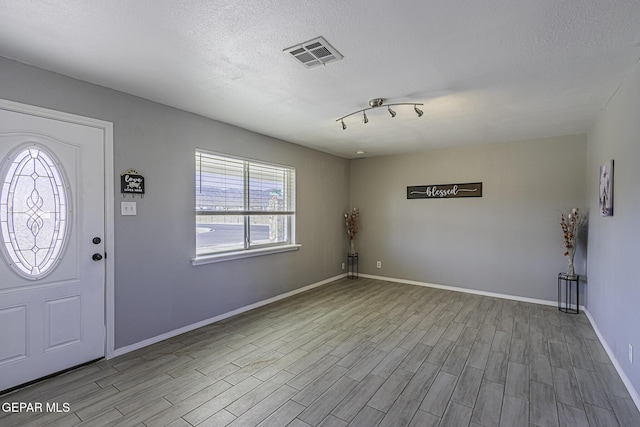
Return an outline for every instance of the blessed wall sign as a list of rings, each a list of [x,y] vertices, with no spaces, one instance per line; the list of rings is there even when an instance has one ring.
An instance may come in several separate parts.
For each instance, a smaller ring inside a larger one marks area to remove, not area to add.
[[[482,182],[476,183],[452,184],[425,185],[419,186],[407,186],[407,199],[435,199],[450,198],[473,197],[482,197]]]

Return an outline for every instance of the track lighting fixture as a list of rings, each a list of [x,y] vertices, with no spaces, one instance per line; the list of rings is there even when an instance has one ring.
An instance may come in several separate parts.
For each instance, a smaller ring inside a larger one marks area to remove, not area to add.
[[[347,126],[344,122],[344,119],[353,115],[363,112],[363,123],[368,124],[369,120],[367,116],[366,111],[377,108],[383,105],[385,99],[379,98],[374,98],[369,101],[370,107],[355,111],[351,113],[336,119],[337,122],[341,122],[342,129],[346,130]],[[425,113],[417,107],[424,104],[421,103],[392,103],[387,105],[388,111],[392,118],[396,117],[397,112],[390,108],[391,106],[404,105],[414,105],[414,110],[419,118]]]

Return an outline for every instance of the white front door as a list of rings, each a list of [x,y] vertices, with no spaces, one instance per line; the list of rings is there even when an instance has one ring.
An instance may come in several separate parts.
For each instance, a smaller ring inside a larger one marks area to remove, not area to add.
[[[105,356],[105,244],[104,129],[44,117],[26,112],[11,111],[0,104],[0,391]]]

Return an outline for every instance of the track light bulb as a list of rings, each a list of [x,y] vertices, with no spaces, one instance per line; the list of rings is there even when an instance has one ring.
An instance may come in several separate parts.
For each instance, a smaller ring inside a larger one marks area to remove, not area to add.
[[[416,113],[418,116],[419,117],[420,117],[425,113],[416,106],[418,105],[414,105],[414,109]]]
[[[363,121],[366,125],[369,121],[368,118],[365,111],[364,113],[363,111]]]
[[[389,107],[388,106],[388,111],[390,114],[392,118],[396,116],[397,113]]]
[[[348,129],[347,128],[347,127],[344,122],[345,121],[341,120],[342,128],[344,130]]]

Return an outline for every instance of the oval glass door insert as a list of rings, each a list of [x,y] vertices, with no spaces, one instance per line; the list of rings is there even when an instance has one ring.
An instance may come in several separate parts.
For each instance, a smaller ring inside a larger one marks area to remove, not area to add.
[[[23,277],[35,280],[50,274],[61,258],[66,242],[69,226],[68,222],[69,204],[67,188],[64,178],[64,174],[54,156],[43,147],[38,145],[30,145],[12,152],[6,160],[8,167],[2,177],[2,188],[0,196],[0,234],[2,238],[3,251],[11,268]]]

